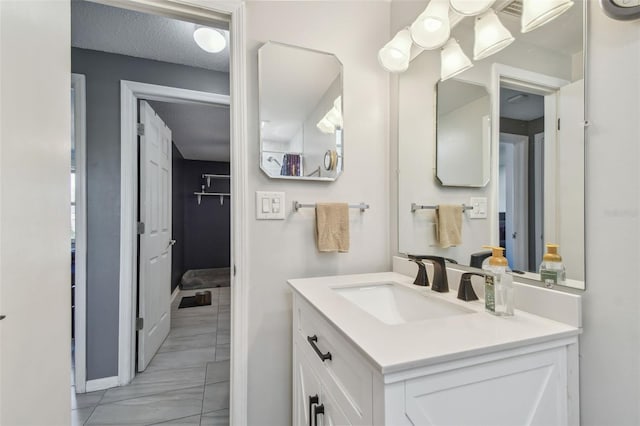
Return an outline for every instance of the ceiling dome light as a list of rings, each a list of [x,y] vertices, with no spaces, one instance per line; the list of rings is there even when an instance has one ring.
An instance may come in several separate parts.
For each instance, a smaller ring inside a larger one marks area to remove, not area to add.
[[[218,31],[214,29],[207,27],[199,27],[193,32],[193,37],[198,46],[205,51],[211,53],[217,53],[223,50],[226,46],[226,40],[224,36]]]
[[[432,0],[424,11],[419,15],[410,27],[411,37],[416,44],[426,50],[432,50],[441,47],[446,43],[450,36],[449,8],[449,4],[448,0]]]
[[[571,0],[524,0],[523,3],[521,27],[522,34],[533,30],[549,22],[563,13],[571,7],[575,2]]]
[[[464,16],[472,16],[480,14],[488,10],[495,2],[495,0],[450,0],[450,5],[453,10],[457,13]]]
[[[494,11],[490,9],[483,14],[476,17],[475,23],[474,60],[479,60],[487,57],[497,52],[506,47],[514,41],[514,37],[503,25]]]
[[[378,58],[381,65],[387,70],[391,72],[402,72],[407,70],[410,62],[410,54],[412,42],[410,33],[408,29],[403,29],[396,34],[393,39],[386,44],[378,53]]]
[[[452,38],[446,43],[441,52],[441,80],[444,81],[472,67],[473,65],[469,58],[464,53],[456,40]]]

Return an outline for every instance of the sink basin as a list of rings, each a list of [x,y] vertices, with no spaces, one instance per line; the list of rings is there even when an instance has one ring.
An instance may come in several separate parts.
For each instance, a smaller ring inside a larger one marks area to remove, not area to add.
[[[392,325],[472,313],[476,311],[439,299],[426,296],[396,283],[380,283],[352,287],[332,288],[341,296],[384,323]]]

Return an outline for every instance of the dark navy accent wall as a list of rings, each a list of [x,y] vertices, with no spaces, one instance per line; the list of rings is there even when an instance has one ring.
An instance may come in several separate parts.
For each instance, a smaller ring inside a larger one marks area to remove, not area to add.
[[[181,277],[185,270],[184,265],[184,246],[185,242],[184,235],[184,204],[186,200],[186,194],[184,188],[183,168],[184,158],[174,144],[172,144],[172,237],[176,242],[172,248],[171,292],[173,292],[180,282]]]
[[[184,205],[184,266],[185,270],[196,269],[228,267],[230,263],[230,198],[225,196],[223,206],[218,196],[204,196],[199,206],[193,192],[200,191],[203,183],[206,187],[206,181],[201,178],[202,174],[229,174],[230,168],[229,163],[203,161],[185,160],[183,167],[183,181],[186,198]],[[212,179],[210,188],[205,188],[206,192],[230,192],[230,181],[226,179]]]

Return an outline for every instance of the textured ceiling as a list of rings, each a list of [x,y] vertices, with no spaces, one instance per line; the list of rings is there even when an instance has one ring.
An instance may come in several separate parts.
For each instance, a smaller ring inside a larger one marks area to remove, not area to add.
[[[224,72],[229,72],[229,51],[227,46],[222,52],[214,54],[205,52],[196,45],[193,39],[193,34],[196,24],[155,15],[151,15],[80,0],[73,0],[71,8],[72,30],[71,45],[75,47],[119,54],[191,66]],[[228,42],[230,33],[226,30],[220,29]],[[227,24],[221,23],[222,28]]]
[[[86,1],[74,0],[71,7],[72,17],[72,46],[81,48],[179,64],[224,72],[229,72],[229,53],[228,48],[217,54],[207,53],[200,49],[193,40],[195,24],[168,18],[103,5]],[[172,139],[185,159],[230,162],[230,116],[228,107],[192,104],[175,104],[160,102],[150,102],[153,108],[172,131]],[[229,32],[223,29],[226,24],[220,23],[220,30],[228,40]]]
[[[228,106],[217,106],[179,103],[179,104],[153,101],[149,101],[150,105],[172,131],[172,139],[185,159],[230,162],[230,115]]]

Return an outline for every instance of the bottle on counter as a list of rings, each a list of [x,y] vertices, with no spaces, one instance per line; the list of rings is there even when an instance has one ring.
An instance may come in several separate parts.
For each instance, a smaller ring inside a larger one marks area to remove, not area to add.
[[[485,309],[492,314],[500,316],[512,316],[514,313],[514,296],[513,281],[510,272],[507,259],[503,256],[504,248],[500,247],[485,246],[482,248],[487,248],[492,250],[492,255],[483,261],[482,268],[485,274]]]
[[[566,271],[561,257],[558,252],[559,245],[555,244],[546,244],[547,249],[547,253],[543,256],[543,260],[540,266],[539,272],[542,280],[547,288],[559,284],[564,285],[566,281]]]

